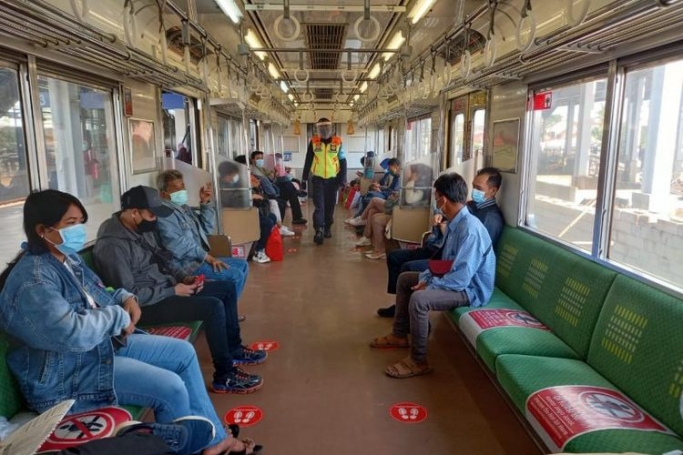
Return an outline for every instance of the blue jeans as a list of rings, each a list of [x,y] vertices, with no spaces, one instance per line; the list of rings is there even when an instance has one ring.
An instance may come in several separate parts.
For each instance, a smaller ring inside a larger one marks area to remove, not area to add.
[[[219,260],[229,265],[228,269],[222,269],[218,272],[215,272],[210,264],[204,262],[196,269],[191,273],[194,275],[204,275],[207,280],[226,281],[231,281],[235,283],[238,300],[243,291],[248,274],[248,263],[243,259],[224,257],[220,257]]]
[[[132,405],[153,408],[156,422],[169,423],[178,418],[191,415],[206,417],[215,425],[216,436],[210,445],[214,445],[227,438],[221,419],[218,417],[207,392],[194,348],[190,343],[170,337],[139,334],[133,334],[127,337],[127,345],[118,350],[114,360],[114,388],[120,405]]]
[[[142,307],[141,325],[148,325],[201,320],[206,328],[206,336],[214,366],[214,381],[224,383],[232,370],[233,356],[241,353],[242,342],[238,318],[235,284],[228,281],[207,281],[199,294],[187,297],[177,296],[168,297],[155,304]]]

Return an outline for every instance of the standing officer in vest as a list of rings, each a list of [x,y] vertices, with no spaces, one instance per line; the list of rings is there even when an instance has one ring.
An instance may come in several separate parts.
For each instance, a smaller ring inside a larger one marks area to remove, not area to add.
[[[321,245],[326,237],[330,239],[336,201],[337,188],[346,185],[346,176],[347,166],[345,153],[343,149],[341,138],[332,134],[332,123],[326,118],[320,118],[316,124],[318,135],[314,135],[309,143],[302,177],[305,182],[308,178],[309,172],[313,175],[312,182],[315,209],[314,214],[314,222],[315,232],[314,241],[317,245]]]

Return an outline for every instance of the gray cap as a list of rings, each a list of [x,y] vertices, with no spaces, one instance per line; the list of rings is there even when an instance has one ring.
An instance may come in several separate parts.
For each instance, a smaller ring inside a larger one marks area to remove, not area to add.
[[[165,205],[164,205],[157,189],[141,185],[132,188],[125,192],[121,198],[121,206],[123,210],[130,209],[145,209],[149,210],[157,216],[162,217],[166,217],[172,214],[173,210]]]

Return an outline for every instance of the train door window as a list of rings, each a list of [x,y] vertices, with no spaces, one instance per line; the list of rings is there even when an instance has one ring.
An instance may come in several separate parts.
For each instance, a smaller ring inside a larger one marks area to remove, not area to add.
[[[0,215],[4,221],[3,234],[0,238],[0,261],[7,264],[17,253],[19,244],[24,237],[22,226],[23,200],[30,192],[29,178],[23,121],[22,103],[20,94],[18,73],[16,69],[0,66]]]
[[[451,129],[451,142],[449,162],[448,165],[451,166],[461,163],[463,158],[465,125],[465,115],[462,111],[453,116],[453,119]]]
[[[49,188],[67,192],[78,197],[89,212],[89,221],[86,227],[88,234],[88,240],[93,240],[100,224],[118,208],[118,198],[113,196],[119,193],[112,92],[39,74],[38,79],[41,118],[44,137],[46,171]]]
[[[225,117],[218,115],[216,123],[216,142],[217,146],[216,155],[219,160],[227,158],[231,158],[233,157],[229,154],[231,149],[230,147],[229,134],[230,129],[229,124],[229,119]]]
[[[417,130],[419,125],[419,121],[415,120],[409,120],[406,124],[406,128],[404,140],[405,145],[404,156],[404,160],[406,163],[412,161],[417,158]]]
[[[194,101],[190,98],[176,93],[163,91],[162,96],[162,110],[163,122],[164,144],[166,155],[174,157],[189,164],[193,164],[193,147],[195,144],[193,137],[192,119],[194,115]]]
[[[483,157],[484,135],[486,115],[486,111],[482,108],[474,111],[472,126],[471,149],[477,165],[477,169],[483,167]]]
[[[432,134],[431,127],[431,117],[427,117],[420,120],[419,125],[419,140],[417,146],[418,148],[417,153],[417,157],[421,157],[429,155],[431,152],[431,138]]]
[[[530,168],[528,178],[528,194],[526,210],[526,225],[586,251],[592,252],[595,211],[605,107],[606,79],[593,79],[575,84],[549,88],[538,94],[543,97],[545,103],[529,103],[535,105],[531,117],[532,127],[529,141],[530,149]]]
[[[610,240],[608,258],[683,287],[683,267],[679,264],[683,253],[683,166],[683,59],[654,66],[626,72],[621,118],[621,126],[613,201]]]

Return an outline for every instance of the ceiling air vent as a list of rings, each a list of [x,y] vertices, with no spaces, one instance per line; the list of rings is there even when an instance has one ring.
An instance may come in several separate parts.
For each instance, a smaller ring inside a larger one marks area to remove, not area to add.
[[[305,37],[306,47],[313,49],[342,49],[343,44],[346,37],[347,24],[305,24]],[[310,69],[338,69],[342,53],[320,52],[312,52],[308,54]]]

